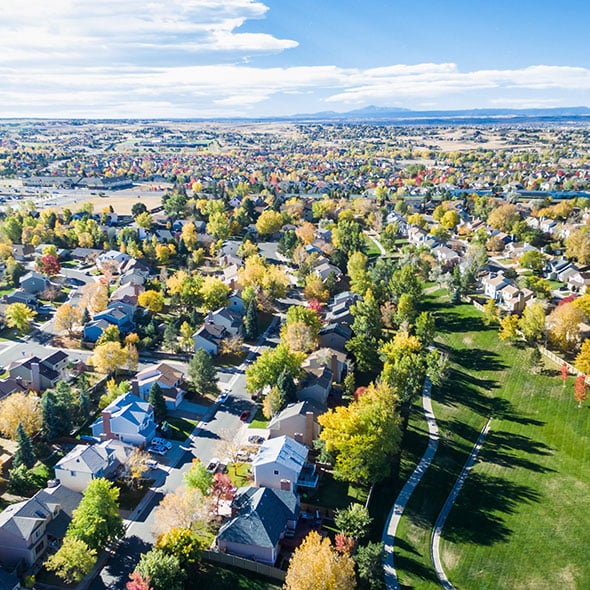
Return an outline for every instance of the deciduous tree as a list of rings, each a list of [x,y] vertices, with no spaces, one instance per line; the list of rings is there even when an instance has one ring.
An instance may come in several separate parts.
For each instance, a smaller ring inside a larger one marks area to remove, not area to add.
[[[379,386],[371,385],[362,397],[346,406],[341,406],[320,416],[319,421],[322,426],[320,437],[326,444],[326,451],[336,453],[335,473],[336,477],[343,480],[366,483],[374,483],[387,477],[390,471],[392,458],[399,449],[400,434],[397,395],[392,387],[383,381]]]
[[[146,290],[138,296],[138,304],[146,309],[151,313],[158,313],[162,311],[164,303],[164,299],[163,295],[159,292],[154,290]]]
[[[81,290],[82,294],[80,301],[80,307],[88,309],[93,314],[99,313],[105,309],[108,303],[108,289],[107,285],[101,282],[95,282],[91,283],[87,283]]]
[[[285,582],[285,590],[340,590],[344,589],[353,590],[356,586],[356,580],[354,570],[354,562],[348,554],[339,554],[332,546],[328,537],[322,538],[316,531],[311,531],[294,553],[290,561]]]
[[[80,582],[92,569],[96,562],[96,550],[88,546],[83,540],[71,537],[66,537],[57,552],[49,557],[44,565],[50,571],[54,571],[58,577],[68,583]]]
[[[109,375],[115,373],[122,368],[128,363],[128,357],[127,350],[118,342],[107,342],[96,347],[88,362],[94,367],[97,372]]]
[[[193,564],[198,561],[200,552],[204,547],[204,539],[191,530],[186,528],[173,528],[158,537],[155,547],[168,555],[172,555],[178,559],[182,568],[185,570]]]
[[[574,388],[574,398],[578,403],[578,408],[582,408],[582,402],[585,401],[587,393],[586,377],[582,374],[577,377]]]
[[[136,569],[143,577],[149,579],[150,583],[154,590],[183,590],[186,577],[186,573],[182,569],[179,559],[174,555],[165,553],[163,550],[154,548],[141,556]]]
[[[64,303],[56,310],[54,318],[54,325],[57,331],[67,331],[69,336],[71,336],[76,325],[80,325],[82,317],[82,314],[79,308],[73,306],[67,303]]]
[[[197,458],[193,459],[191,467],[188,471],[184,473],[184,481],[189,489],[197,489],[204,495],[209,495],[210,493],[213,481],[213,477],[211,473],[207,471],[206,466]]]
[[[580,371],[585,374],[590,374],[590,340],[586,338],[582,343],[580,351],[576,357],[575,362],[575,367]]]
[[[534,302],[534,303],[527,305],[524,310],[519,322],[519,327],[528,343],[529,342],[533,342],[539,339],[543,334],[545,330],[545,323],[546,321],[545,310],[542,304],[538,302]]]
[[[578,344],[580,337],[580,324],[584,319],[584,314],[581,309],[570,302],[558,306],[547,318],[548,333],[550,342],[562,350],[567,351],[573,350]]]
[[[20,423],[29,437],[40,430],[42,422],[42,416],[39,399],[34,393],[16,392],[0,401],[0,431],[3,435],[12,439],[16,439],[16,433]]]
[[[72,519],[65,537],[82,540],[92,549],[98,550],[103,548],[110,542],[120,537],[124,531],[118,505],[119,489],[106,479],[100,478],[91,481],[83,493],[83,497],[78,507],[73,512]]]
[[[27,333],[30,329],[32,321],[35,317],[36,313],[25,304],[19,302],[8,305],[5,311],[5,319],[6,325],[10,328],[16,328],[21,333]]]
[[[175,492],[166,494],[156,509],[154,516],[154,531],[158,534],[164,533],[173,528],[186,528],[203,532],[209,530],[212,517],[214,513],[214,499],[209,495],[202,494],[200,490],[195,488],[189,489],[180,486]]]
[[[280,230],[284,223],[282,215],[278,212],[271,209],[268,209],[262,212],[256,223],[257,232],[262,236],[268,236],[277,232]]]
[[[499,338],[504,341],[513,342],[519,339],[518,329],[519,327],[519,318],[515,315],[508,315],[502,319],[500,323]]]
[[[135,571],[129,575],[130,580],[126,583],[126,590],[154,590],[150,584],[149,580],[150,579],[138,572]]]
[[[348,508],[336,511],[335,520],[335,525],[340,531],[358,541],[364,539],[368,534],[373,519],[370,517],[368,509],[364,505],[356,503],[352,503]]]
[[[293,376],[298,376],[301,371],[301,365],[305,357],[304,353],[292,353],[284,342],[273,349],[267,349],[263,351],[253,364],[246,369],[246,382],[248,391],[253,392],[261,390],[267,385],[274,385],[283,371],[286,371]]]
[[[61,270],[61,266],[56,256],[51,254],[47,254],[40,257],[38,261],[38,270],[44,274],[50,277],[55,276],[59,274]]]

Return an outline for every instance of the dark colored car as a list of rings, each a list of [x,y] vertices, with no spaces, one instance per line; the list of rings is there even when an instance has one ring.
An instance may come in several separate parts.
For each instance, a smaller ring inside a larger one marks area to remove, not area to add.
[[[240,415],[240,420],[245,421],[247,421],[250,417],[251,413],[250,410],[244,410]]]

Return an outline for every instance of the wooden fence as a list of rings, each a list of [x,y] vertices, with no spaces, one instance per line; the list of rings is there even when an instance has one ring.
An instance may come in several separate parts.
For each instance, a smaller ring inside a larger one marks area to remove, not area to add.
[[[286,572],[280,569],[271,566],[247,559],[223,553],[211,551],[203,551],[201,554],[203,560],[210,562],[246,570],[281,582],[285,582]]]

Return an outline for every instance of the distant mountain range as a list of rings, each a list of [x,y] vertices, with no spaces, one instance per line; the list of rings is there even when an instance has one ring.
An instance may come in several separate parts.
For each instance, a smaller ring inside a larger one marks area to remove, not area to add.
[[[418,111],[404,108],[368,106],[363,108],[342,113],[331,111],[271,118],[275,120],[316,121],[385,121],[430,122],[437,120],[450,122],[460,120],[494,120],[559,119],[576,119],[590,117],[590,107],[566,107],[522,109],[483,109]]]

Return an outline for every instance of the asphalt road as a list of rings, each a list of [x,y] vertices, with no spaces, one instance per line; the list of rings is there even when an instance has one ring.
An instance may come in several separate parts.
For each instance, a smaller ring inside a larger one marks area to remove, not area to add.
[[[114,554],[90,586],[90,590],[124,590],[130,572],[132,572],[141,554],[149,550],[154,541],[153,531],[155,510],[165,494],[174,491],[183,484],[183,475],[189,468],[194,457],[207,464],[213,456],[222,459],[226,442],[235,440],[247,426],[239,418],[243,410],[249,409],[253,415],[256,407],[246,389],[245,369],[262,349],[276,345],[277,341],[263,336],[258,346],[252,348],[248,358],[238,367],[218,373],[219,390],[229,389],[231,393],[224,404],[216,404],[205,420],[201,422],[191,436],[189,449],[179,455],[175,467],[168,468],[163,481],[158,480],[154,486],[155,493],[134,521],[129,523],[125,537]]]

